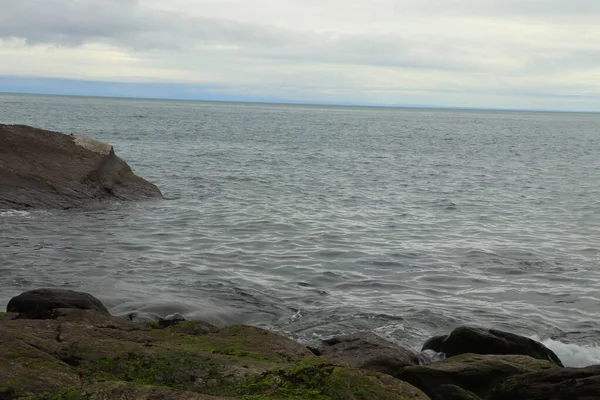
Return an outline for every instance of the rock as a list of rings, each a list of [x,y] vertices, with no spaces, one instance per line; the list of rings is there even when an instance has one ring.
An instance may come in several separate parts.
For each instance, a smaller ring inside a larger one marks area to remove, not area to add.
[[[59,390],[63,388],[80,384],[80,380],[77,374],[73,373],[68,365],[42,350],[36,348],[23,340],[29,331],[24,330],[16,335],[10,330],[0,327],[0,396],[9,399],[17,399],[21,397]]]
[[[317,350],[317,354],[332,357],[345,363],[352,367],[361,368],[388,374],[393,375],[399,370],[404,367],[414,365],[418,365],[419,362],[417,353],[409,349],[388,341],[371,332],[360,332],[353,334],[336,337],[322,341],[322,346]]]
[[[473,393],[462,388],[454,385],[441,385],[438,391],[440,400],[480,400],[482,399]]]
[[[241,325],[228,327],[202,335],[189,334],[176,330],[187,325],[193,325],[194,321],[183,321],[165,328],[159,328],[156,322],[134,322],[92,310],[60,309],[55,314],[55,319],[0,319],[0,392],[17,399],[29,396],[59,400],[82,399],[110,400],[114,399],[149,400],[175,399],[204,400],[236,398],[241,399],[260,399],[430,400],[423,392],[411,385],[384,374],[347,367],[314,355],[307,348],[285,337],[257,328]]]
[[[162,198],[160,191],[156,186],[135,175],[127,164],[115,155],[114,149],[108,145],[83,136],[63,134],[20,125],[0,125],[0,209],[28,209],[32,208],[65,209],[84,206],[91,203],[109,200],[138,200],[152,198]]]
[[[140,386],[128,384],[121,382],[111,382],[80,388],[71,388],[61,391],[61,397],[55,395],[60,400],[84,400],[112,400],[116,399],[139,400],[227,400],[233,398],[227,397],[218,397],[165,387],[146,385]],[[50,398],[55,400],[55,397]]]
[[[312,352],[306,347],[288,338],[275,333],[260,328],[243,325],[235,325],[226,327],[211,335],[211,336],[228,340],[236,343],[236,347],[241,347],[256,352],[268,353],[275,354],[281,357],[299,357],[314,356]]]
[[[600,365],[583,368],[563,368],[528,374],[511,377],[498,386],[492,393],[488,399],[493,400],[598,400],[600,397]]]
[[[395,375],[398,379],[408,382],[419,388],[433,399],[444,399],[443,394],[440,390],[442,385],[454,385],[472,392],[484,399],[492,389],[503,380],[511,376],[540,371],[559,367],[551,361],[535,359],[529,356],[513,355],[490,355],[462,354],[437,363],[414,367],[407,367]]]
[[[492,329],[477,328],[464,326],[456,329],[449,335],[433,337],[424,344],[423,350],[431,350],[444,353],[449,357],[466,353],[507,355],[509,354],[520,355],[524,355],[543,360],[549,360],[562,367],[562,362],[556,354],[541,343],[526,337],[510,333]]]
[[[55,310],[60,309],[73,309],[92,310],[109,315],[108,311],[98,299],[87,293],[61,289],[39,289],[25,292],[11,299],[7,306],[7,311],[19,313],[19,318],[44,319],[52,318]]]

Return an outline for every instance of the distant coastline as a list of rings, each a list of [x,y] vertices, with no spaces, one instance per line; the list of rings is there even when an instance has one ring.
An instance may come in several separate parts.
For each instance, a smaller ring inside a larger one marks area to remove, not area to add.
[[[212,102],[247,104],[289,105],[308,106],[353,107],[385,108],[396,109],[400,108],[432,110],[455,110],[517,112],[581,113],[586,114],[599,114],[600,110],[574,110],[546,108],[493,107],[460,105],[452,106],[429,104],[398,103],[394,104],[362,102],[342,102],[301,99],[296,100],[285,98],[258,96],[249,96],[220,92],[225,89],[216,86],[173,83],[143,82],[110,82],[52,78],[12,77],[0,75],[0,95],[28,95],[77,97],[142,100]]]

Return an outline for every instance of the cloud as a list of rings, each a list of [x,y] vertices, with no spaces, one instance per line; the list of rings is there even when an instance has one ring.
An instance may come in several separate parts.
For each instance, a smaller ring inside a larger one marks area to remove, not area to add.
[[[600,62],[600,27],[595,23],[600,15],[600,2],[581,0],[567,2],[555,0],[424,0],[420,1],[376,0],[369,2],[354,0],[307,0],[300,2],[289,0],[138,0],[2,0],[2,12],[0,16],[0,74],[92,79],[166,81],[235,86],[267,95],[320,96],[325,93],[365,98],[365,102],[398,102],[430,96],[429,104],[436,104],[436,96],[451,93],[456,105],[472,104],[484,94],[489,97],[526,95],[545,104],[549,97],[586,99],[587,107],[600,109],[600,78],[597,66]]]

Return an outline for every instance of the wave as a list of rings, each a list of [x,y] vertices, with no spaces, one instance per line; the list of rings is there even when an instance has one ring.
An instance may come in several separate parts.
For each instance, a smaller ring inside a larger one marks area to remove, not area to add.
[[[12,210],[3,210],[5,211],[0,211],[0,217],[11,217],[18,216],[22,217],[31,215],[31,213],[26,211]]]
[[[581,368],[593,365],[600,365],[600,345],[594,345],[584,346],[571,343],[565,343],[550,339],[542,340],[542,343],[556,353],[566,367]]]

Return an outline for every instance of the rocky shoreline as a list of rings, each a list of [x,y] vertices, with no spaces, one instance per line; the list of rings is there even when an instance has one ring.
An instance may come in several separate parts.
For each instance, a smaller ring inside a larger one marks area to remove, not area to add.
[[[279,399],[352,400],[367,399],[428,400],[529,400],[568,399],[591,400],[600,398],[600,365],[584,368],[564,368],[560,359],[542,344],[528,338],[501,331],[469,327],[459,327],[448,335],[433,338],[425,344],[423,351],[447,354],[448,358],[436,363],[423,364],[416,351],[387,341],[368,331],[324,340],[318,348],[308,348],[281,335],[251,326],[239,325],[219,328],[201,321],[187,321],[181,318],[139,323],[111,315],[98,299],[87,293],[53,289],[41,289],[24,293],[10,300],[6,313],[0,313],[0,399],[55,400],[112,399],[150,400],[173,399]]]

